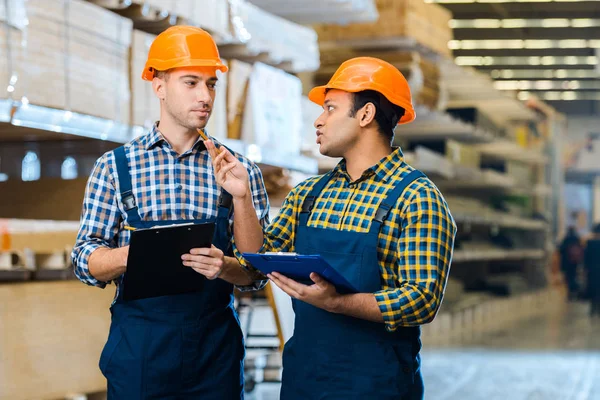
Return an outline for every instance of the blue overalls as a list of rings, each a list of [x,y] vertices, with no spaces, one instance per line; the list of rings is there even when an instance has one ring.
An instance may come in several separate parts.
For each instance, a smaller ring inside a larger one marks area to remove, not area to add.
[[[199,292],[129,301],[122,300],[123,287],[111,309],[112,319],[109,336],[100,358],[100,368],[108,382],[108,399],[132,400],[139,399],[169,399],[236,400],[243,399],[243,370],[244,344],[237,314],[233,306],[233,286],[219,278],[211,281],[207,279]],[[115,153],[121,200],[127,211],[126,223],[136,228],[190,221],[142,221],[133,197],[131,179],[124,147],[119,147]],[[216,222],[214,245],[226,253],[230,253],[229,217],[232,197],[224,191],[219,202],[218,217],[206,220],[192,220],[197,223]]]
[[[286,343],[283,355],[282,400],[299,400],[336,399],[419,400],[423,398],[423,383],[420,371],[420,328],[400,328],[394,332],[387,332],[383,323],[377,323],[325,311],[301,301],[294,300],[295,328],[293,337]],[[377,255],[378,235],[388,214],[408,185],[424,174],[415,170],[402,179],[398,185],[390,191],[376,212],[369,231],[365,233],[308,227],[307,222],[315,201],[333,174],[326,174],[318,181],[303,202],[296,234],[295,251],[302,254],[320,254],[351,283],[362,293],[373,293],[382,289],[380,268]]]

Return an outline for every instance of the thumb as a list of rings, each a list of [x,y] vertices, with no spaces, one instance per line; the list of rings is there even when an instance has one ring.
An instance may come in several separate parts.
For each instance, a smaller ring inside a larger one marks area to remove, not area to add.
[[[313,272],[313,273],[310,274],[310,278],[313,282],[319,286],[323,287],[329,284],[328,283],[328,282],[319,275],[318,274]]]

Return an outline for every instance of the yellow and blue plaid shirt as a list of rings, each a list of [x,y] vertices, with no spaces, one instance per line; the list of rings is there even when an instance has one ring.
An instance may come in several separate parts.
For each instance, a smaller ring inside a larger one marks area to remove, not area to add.
[[[451,262],[456,226],[447,204],[436,186],[427,178],[422,177],[411,183],[403,193],[379,232],[378,259],[380,267],[382,288],[375,295],[388,331],[393,331],[400,327],[416,326],[433,321],[441,303]],[[315,203],[308,222],[309,227],[358,232],[368,232],[374,214],[379,204],[385,197],[413,168],[405,163],[401,150],[397,149],[377,164],[365,171],[359,179],[353,182],[346,170],[343,159],[335,168],[333,176]],[[265,230],[265,239],[262,251],[293,252],[296,232],[303,200],[309,193],[320,177],[315,177],[306,180],[294,188],[286,198],[279,214]]]

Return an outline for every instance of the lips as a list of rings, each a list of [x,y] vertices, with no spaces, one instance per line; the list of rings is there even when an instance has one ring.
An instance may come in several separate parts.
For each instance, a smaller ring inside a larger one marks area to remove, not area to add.
[[[320,144],[321,140],[321,137],[323,134],[321,131],[317,130],[316,133],[317,138],[316,139],[316,143],[319,144]]]
[[[196,110],[192,110],[192,112],[196,113],[202,116],[208,116],[210,112],[210,110],[208,109],[198,109]]]

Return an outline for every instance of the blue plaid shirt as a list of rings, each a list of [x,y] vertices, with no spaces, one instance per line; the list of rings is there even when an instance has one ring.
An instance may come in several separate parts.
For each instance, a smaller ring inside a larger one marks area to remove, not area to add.
[[[200,138],[191,149],[179,156],[159,131],[156,124],[148,133],[133,140],[125,145],[125,151],[128,158],[133,190],[141,219],[147,221],[204,219],[216,217],[220,190],[214,177],[211,159]],[[94,278],[89,271],[88,260],[93,251],[99,248],[114,248],[128,245],[130,238],[130,231],[124,229],[124,217],[126,213],[120,198],[120,189],[117,177],[114,152],[106,153],[97,160],[88,181],[84,199],[80,226],[75,246],[71,255],[76,276],[83,282],[89,285],[104,288],[109,282],[100,281]],[[261,172],[257,166],[241,155],[233,153],[248,169],[255,210],[264,228],[268,225],[269,204]],[[237,286],[241,290],[257,290],[263,288],[267,281],[258,281],[249,286]],[[122,276],[114,280],[117,287],[115,299],[118,295]]]

